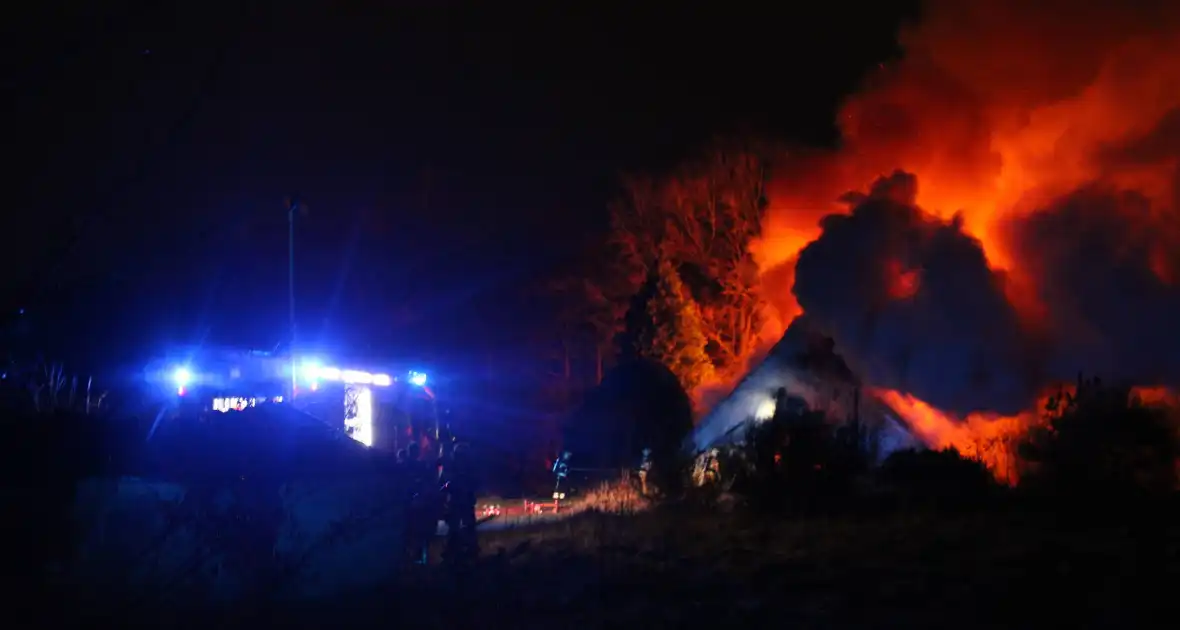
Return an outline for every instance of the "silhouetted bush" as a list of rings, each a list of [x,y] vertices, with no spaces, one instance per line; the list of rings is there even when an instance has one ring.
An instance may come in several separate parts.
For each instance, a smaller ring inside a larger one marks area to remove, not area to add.
[[[1176,460],[1180,453],[1172,410],[1163,407],[1142,405],[1130,388],[1106,386],[1098,379],[1080,378],[1075,392],[1062,392],[1050,399],[1045,407],[1045,424],[1031,430],[1019,451],[1029,465],[1021,484],[1025,488],[1067,496],[1092,496],[1099,494],[1108,496],[1155,495],[1175,491],[1177,482]]]
[[[957,449],[948,448],[943,450],[907,449],[894,452],[885,460],[876,474],[876,479],[885,489],[899,493],[904,499],[920,502],[928,502],[945,506],[970,504],[986,498],[998,489],[992,474],[981,461],[963,456]]]
[[[673,373],[659,363],[648,360],[633,360],[624,363],[608,374],[600,386],[590,392],[584,404],[571,418],[565,434],[565,449],[573,453],[576,467],[599,468],[631,468],[639,465],[642,448],[652,448],[654,465],[651,481],[665,495],[678,496],[682,491],[680,473],[685,465],[681,446],[692,427],[692,403]]]
[[[808,409],[804,402],[780,393],[776,408],[780,411],[769,421],[749,424],[744,443],[721,454],[722,474],[732,492],[742,497],[755,509],[776,511],[780,509],[827,506],[847,500],[854,489],[857,478],[866,472],[868,463],[858,426],[850,423],[842,425],[832,422],[821,412]]]

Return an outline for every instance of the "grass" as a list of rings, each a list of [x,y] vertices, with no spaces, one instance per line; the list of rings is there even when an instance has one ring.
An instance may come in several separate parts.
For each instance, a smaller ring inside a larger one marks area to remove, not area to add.
[[[651,626],[665,628],[723,624],[727,627],[933,627],[946,628],[1144,627],[1173,602],[1180,536],[1174,520],[1141,521],[1105,513],[1102,522],[1013,507],[972,513],[886,512],[859,515],[757,518],[750,514],[681,509],[658,509],[623,516],[587,511],[560,522],[490,532],[482,537],[483,556],[477,565],[461,575],[440,567],[415,568],[393,584],[340,601],[290,608],[227,612],[195,625],[227,627],[280,623],[288,627],[386,627],[395,622],[420,627],[606,628]]]
[[[1128,622],[1149,571],[1133,529],[1113,524],[1063,526],[1050,517],[1013,514],[898,514],[864,517],[757,520],[740,515],[654,513],[621,518],[594,515],[535,532],[506,532],[485,542],[493,554],[523,547],[529,551],[507,565],[525,569],[533,564],[551,564],[545,584],[573,610],[594,610],[603,623],[636,623],[645,617],[676,625],[700,618],[742,623],[778,618],[782,623],[884,627],[896,624],[968,627],[1017,627],[1069,620],[1091,627],[1095,621]],[[508,609],[529,609],[530,600],[502,590],[491,597],[515,602]],[[588,575],[610,587],[560,589],[560,583],[584,584]],[[1168,531],[1171,553],[1168,568],[1176,571],[1176,529]]]
[[[553,511],[549,502],[545,501],[546,506],[541,513],[508,513],[495,519],[488,529],[515,528],[525,526],[533,526],[565,520],[575,515],[590,511],[622,515],[630,515],[647,509],[652,503],[640,494],[632,484],[622,481],[620,482],[604,482],[582,494],[561,502],[559,511]],[[519,503],[524,500],[505,500],[500,497],[487,497],[478,502],[477,509],[483,505],[496,505],[507,506],[513,503]]]

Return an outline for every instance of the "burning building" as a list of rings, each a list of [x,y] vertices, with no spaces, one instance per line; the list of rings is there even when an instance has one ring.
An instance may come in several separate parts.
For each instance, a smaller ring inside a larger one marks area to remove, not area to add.
[[[871,435],[873,452],[879,460],[896,450],[921,444],[918,437],[890,408],[871,396],[866,397],[860,383],[831,345],[830,340],[806,330],[806,319],[800,319],[769,352],[765,358],[739,383],[731,394],[711,409],[693,431],[687,448],[700,452],[710,448],[742,441],[750,425],[768,421],[774,417],[782,404],[796,404],[808,410],[821,412],[835,426],[855,423]],[[785,401],[780,399],[779,392],[784,390],[789,395]]]
[[[1096,2],[1085,3],[954,0],[928,3],[920,23],[901,32],[903,59],[881,67],[838,113],[844,142],[840,150],[794,157],[776,166],[762,237],[751,247],[762,269],[767,296],[789,338],[800,325],[827,334],[860,382],[863,396],[895,412],[910,432],[930,446],[956,446],[1002,469],[1012,457],[1001,446],[1039,416],[1037,406],[1044,393],[1084,371],[1157,391],[1180,382],[1180,286],[1180,8],[1174,2]],[[765,380],[784,383],[805,398],[820,396],[808,378],[772,353],[697,429],[697,444],[710,441],[731,424],[720,417],[757,417]]]

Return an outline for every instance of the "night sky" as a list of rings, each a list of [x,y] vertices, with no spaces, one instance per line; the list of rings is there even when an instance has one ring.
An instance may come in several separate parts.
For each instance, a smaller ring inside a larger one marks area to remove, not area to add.
[[[897,23],[913,9],[839,0],[808,8],[776,8],[774,3],[705,3],[661,6],[639,3],[614,11],[599,3],[499,3],[477,11],[457,2],[253,2],[117,3],[45,3],[6,18],[4,63],[9,189],[2,229],[5,303],[106,341],[136,345],[203,340],[266,346],[284,339],[286,322],[286,195],[300,194],[310,210],[297,227],[298,310],[302,338],[329,343],[370,343],[381,350],[433,355],[509,347],[546,316],[529,309],[524,287],[602,229],[618,173],[668,165],[716,132],[744,129],[805,144],[834,143],[833,109],[866,70],[894,55]]]

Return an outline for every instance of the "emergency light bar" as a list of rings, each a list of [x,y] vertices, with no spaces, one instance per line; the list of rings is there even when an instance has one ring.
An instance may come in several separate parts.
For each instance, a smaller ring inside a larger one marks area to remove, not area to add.
[[[391,386],[396,379],[385,373],[371,373],[366,371],[351,369],[343,369],[331,366],[323,366],[312,360],[308,360],[303,363],[301,371],[304,379],[313,384],[319,381],[329,381],[385,387]],[[407,375],[407,382],[417,387],[425,387],[427,380],[427,374],[416,371],[409,371]]]
[[[411,370],[398,378],[387,373],[373,372],[356,369],[347,369],[325,364],[318,359],[304,358],[295,370],[297,379],[314,390],[323,382],[337,382],[352,385],[367,385],[379,387],[389,387],[398,381],[419,388],[426,389],[428,380],[427,373]],[[155,372],[155,378],[170,384],[177,396],[186,396],[191,388],[205,388],[226,389],[228,381],[237,381],[243,377],[243,368],[235,365],[225,370],[219,368],[210,373],[199,369],[190,362],[174,364],[165,370]],[[279,372],[263,369],[258,378],[278,378]],[[291,368],[283,365],[283,369],[289,376]]]
[[[388,374],[374,373],[358,370],[343,370],[333,367],[322,367],[311,365],[305,365],[303,370],[304,378],[309,381],[325,380],[330,381],[338,381],[350,384],[365,384],[381,386],[390,386],[393,380]]]

